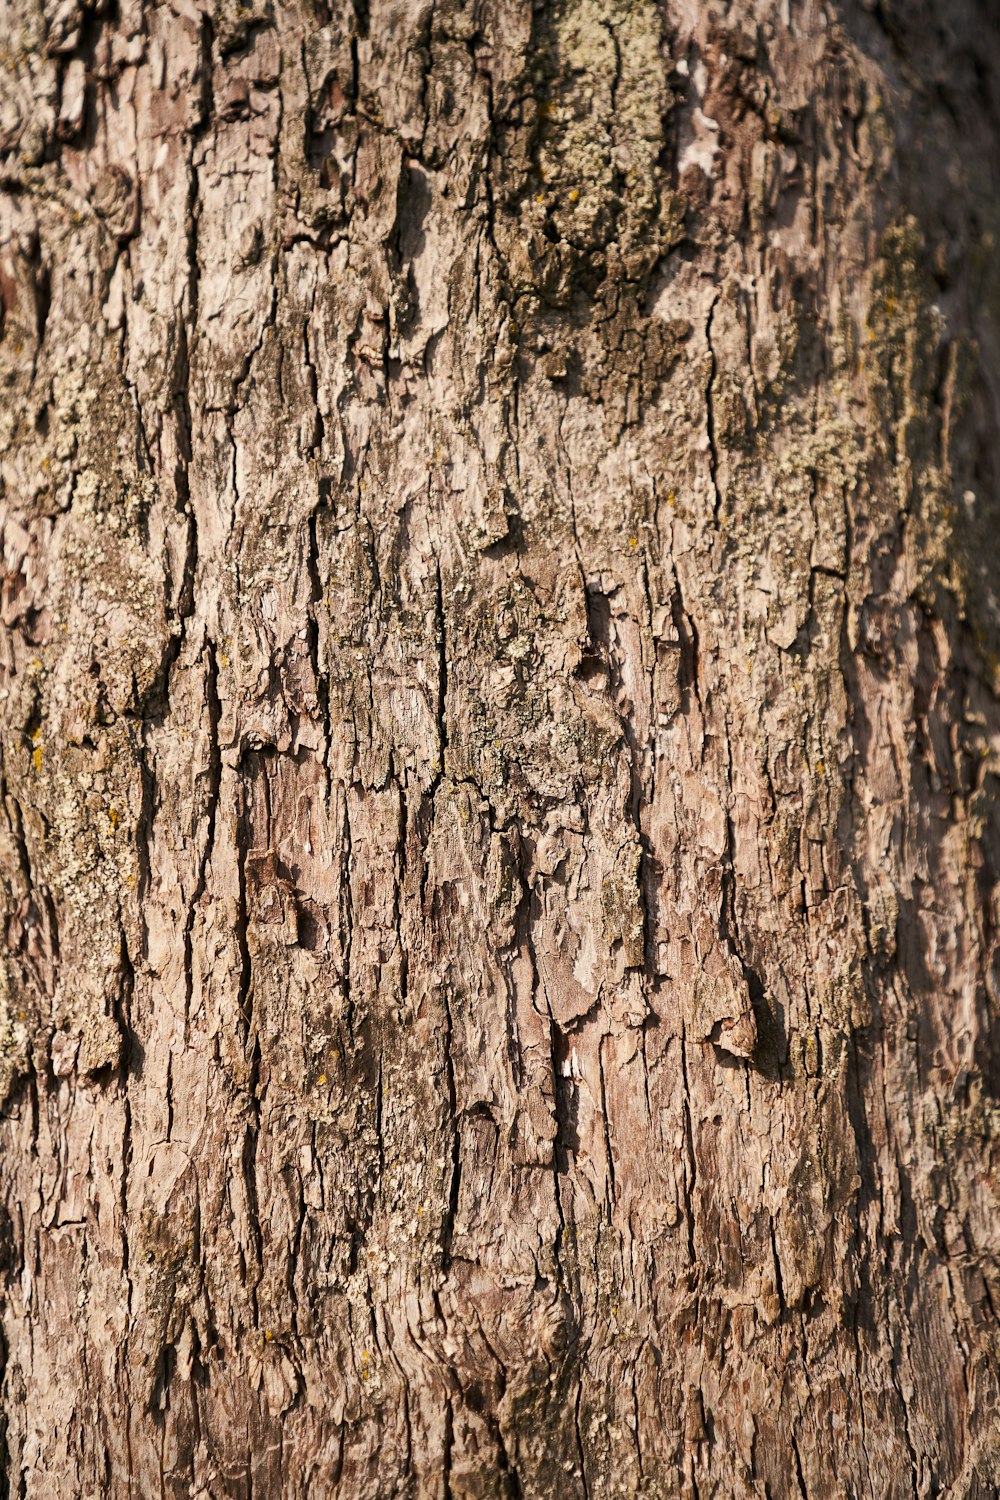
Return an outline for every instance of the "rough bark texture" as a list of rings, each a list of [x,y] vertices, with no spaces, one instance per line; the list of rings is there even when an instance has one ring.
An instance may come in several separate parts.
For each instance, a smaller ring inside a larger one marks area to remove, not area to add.
[[[1000,421],[1000,33],[992,0],[676,0],[174,1],[8,0],[0,22],[0,279],[2,1084],[0,1218],[5,1423],[0,1494],[29,1497],[728,1497],[1000,1495],[1000,779],[996,432]]]

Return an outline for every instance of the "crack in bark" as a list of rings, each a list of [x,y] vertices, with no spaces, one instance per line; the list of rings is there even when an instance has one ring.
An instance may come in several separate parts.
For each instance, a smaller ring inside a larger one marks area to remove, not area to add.
[[[712,298],[706,318],[705,335],[709,353],[709,373],[705,388],[706,414],[706,430],[708,441],[709,471],[713,507],[712,511],[714,528],[719,531],[722,499],[718,481],[719,462],[717,445],[715,403],[715,385],[718,375],[717,359],[712,342],[712,329],[716,309],[721,296],[717,292]]]

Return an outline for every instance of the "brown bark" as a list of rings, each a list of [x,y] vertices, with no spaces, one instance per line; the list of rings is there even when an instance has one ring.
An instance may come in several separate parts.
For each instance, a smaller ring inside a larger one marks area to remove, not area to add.
[[[2,483],[0,1203],[5,1429],[0,1494],[30,1497],[764,1497],[1000,1496],[1000,1189],[1000,631],[996,583],[1000,30],[990,1],[433,0],[429,3],[9,0],[0,20],[0,479]]]

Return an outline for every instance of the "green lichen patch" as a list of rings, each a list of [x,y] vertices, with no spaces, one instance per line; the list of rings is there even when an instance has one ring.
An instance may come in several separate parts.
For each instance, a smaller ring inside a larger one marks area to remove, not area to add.
[[[895,503],[910,525],[917,568],[915,591],[932,605],[944,590],[970,622],[988,670],[1000,681],[1000,600],[996,588],[996,529],[990,495],[972,488],[962,424],[975,383],[977,350],[969,343],[952,339],[937,301],[931,253],[917,220],[907,217],[885,232],[871,278],[867,324],[860,354],[875,431],[881,434],[879,453]]]
[[[527,81],[531,91],[521,132],[521,149],[506,156],[495,233],[509,297],[515,309],[519,346],[550,381],[576,380],[604,406],[611,434],[636,421],[679,356],[689,328],[650,319],[643,301],[654,267],[682,238],[686,203],[672,188],[664,167],[668,119],[672,108],[671,69],[660,10],[642,0],[617,0],[611,7],[588,0],[564,0],[538,22]]]
[[[664,183],[659,161],[670,98],[663,54],[662,19],[656,6],[626,0],[607,7],[590,0],[563,0],[540,27],[535,73],[539,114],[529,198],[545,215],[541,220],[546,237],[576,252],[575,270],[600,274],[609,268],[608,255],[619,260],[626,275],[638,276],[656,255],[658,234],[671,225],[675,204]]]

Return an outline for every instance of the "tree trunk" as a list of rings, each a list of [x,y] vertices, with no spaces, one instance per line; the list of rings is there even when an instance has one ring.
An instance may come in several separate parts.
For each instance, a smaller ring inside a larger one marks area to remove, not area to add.
[[[355,0],[355,9],[314,0],[8,0],[0,27],[0,249],[1,711],[0,1223],[5,1421],[0,1496],[597,1500],[611,1498],[1000,1496],[1000,706],[996,438],[1000,416],[1000,26],[992,0]]]

